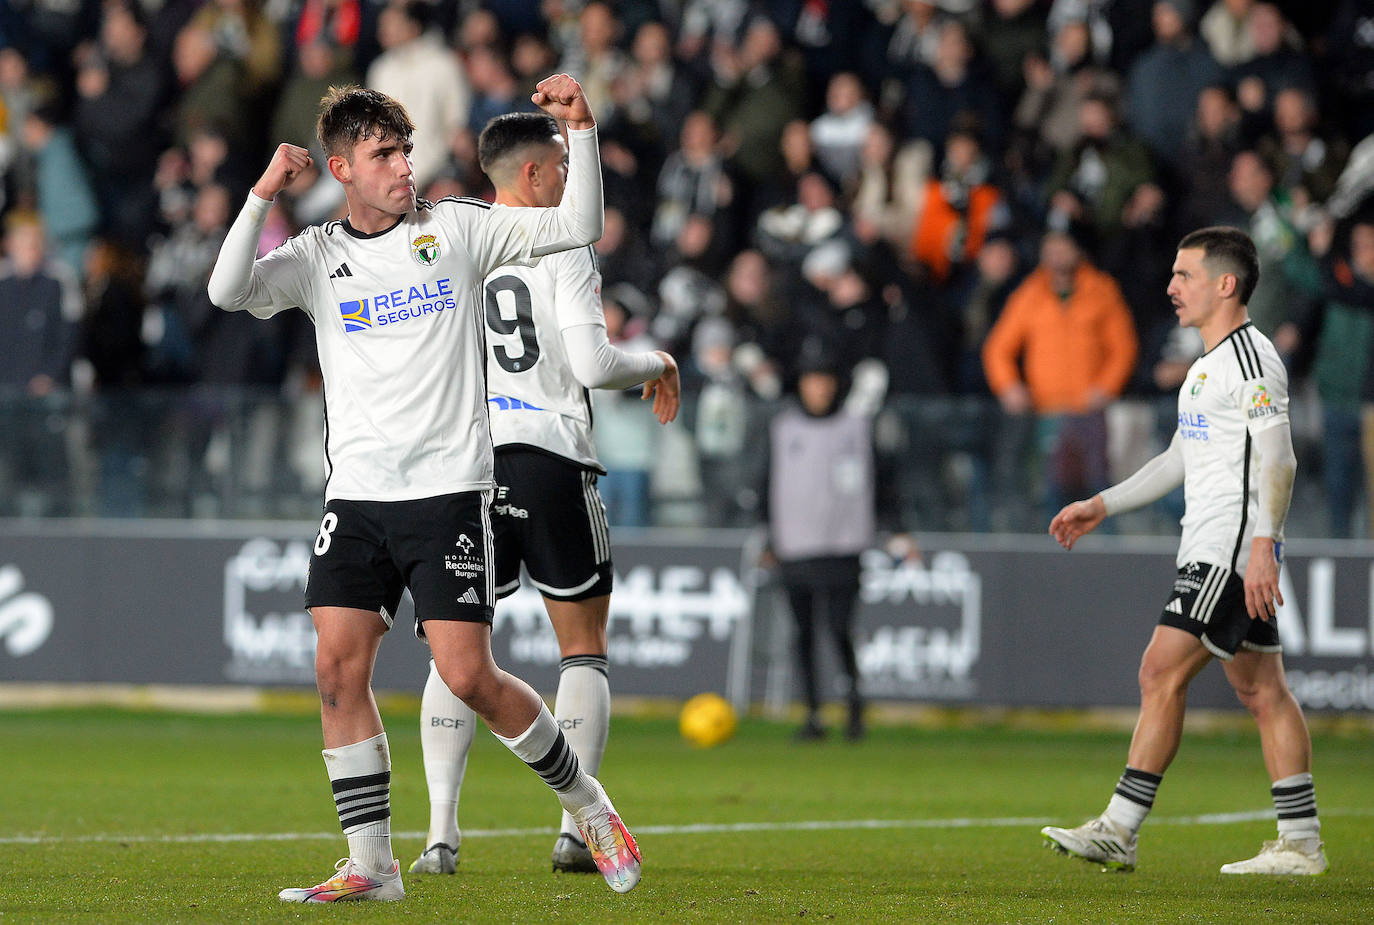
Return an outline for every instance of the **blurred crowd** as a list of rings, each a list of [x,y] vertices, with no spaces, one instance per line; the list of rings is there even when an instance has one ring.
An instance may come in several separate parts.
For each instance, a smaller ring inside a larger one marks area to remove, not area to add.
[[[105,512],[139,513],[138,467],[214,473],[235,389],[280,397],[235,437],[267,485],[289,468],[302,484],[318,466],[318,439],[290,441],[318,412],[319,381],[308,318],[291,312],[266,323],[213,309],[204,285],[229,222],[278,141],[312,148],[317,103],[328,86],[358,82],[400,98],[416,123],[414,167],[422,197],[492,195],[476,161],[475,137],[490,116],[526,108],[536,80],[562,70],[582,80],[600,127],[607,212],[598,254],[612,336],[664,348],[681,358],[689,400],[684,439],[656,434],[611,401],[602,447],[613,473],[606,490],[620,523],[673,520],[673,497],[693,485],[698,522],[750,524],[757,504],[749,459],[761,416],[793,390],[802,358],[821,349],[844,372],[848,406],[877,415],[880,450],[906,460],[905,495],[920,528],[1011,529],[1005,503],[1029,498],[1034,511],[1102,487],[1172,429],[1165,407],[1201,346],[1178,329],[1165,292],[1176,243],[1188,230],[1218,222],[1246,228],[1259,245],[1263,273],[1250,315],[1283,353],[1314,444],[1333,536],[1367,532],[1374,431],[1374,6],[1363,0],[1202,0],[152,0],[11,0],[0,9],[0,189],[6,263],[0,274],[0,393],[28,398],[178,395],[144,414],[95,413],[80,438],[99,452],[88,477],[105,487]],[[279,198],[259,249],[264,253],[305,225],[340,217],[341,188],[316,169]],[[58,440],[42,407],[10,418],[21,441]],[[39,450],[27,461],[7,453],[0,481],[46,466]],[[154,464],[137,447],[163,444],[169,415],[178,435]],[[952,522],[939,506],[954,493],[963,512]]]

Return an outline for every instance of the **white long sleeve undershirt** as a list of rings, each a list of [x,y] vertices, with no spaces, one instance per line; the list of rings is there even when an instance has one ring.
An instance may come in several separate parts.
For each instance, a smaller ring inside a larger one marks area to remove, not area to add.
[[[1254,445],[1259,457],[1258,480],[1258,507],[1254,537],[1271,537],[1277,542],[1283,542],[1286,517],[1290,506],[1296,471],[1296,458],[1292,444],[1290,424],[1285,421],[1253,435]]]
[[[585,387],[597,389],[624,389],[661,376],[667,367],[664,361],[653,352],[630,353],[610,344],[605,326],[597,324],[582,324],[563,329],[562,335],[571,369],[576,379]]]
[[[1181,446],[1176,432],[1167,449],[1146,463],[1132,475],[1120,483],[1102,491],[1101,496],[1108,516],[1138,508],[1156,501],[1184,482],[1184,464]]]

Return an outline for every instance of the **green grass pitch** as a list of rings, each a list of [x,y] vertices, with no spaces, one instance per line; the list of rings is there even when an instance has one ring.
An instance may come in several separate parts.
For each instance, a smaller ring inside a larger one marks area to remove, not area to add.
[[[1317,736],[1315,773],[1331,871],[1319,879],[1222,878],[1220,864],[1252,855],[1272,832],[1266,779],[1254,733],[1189,733],[1141,837],[1140,864],[1135,874],[1112,874],[1042,849],[1038,828],[1047,822],[1075,824],[1102,809],[1124,761],[1127,737],[1120,733],[880,727],[863,743],[792,744],[789,727],[748,719],[732,742],[710,751],[688,748],[667,719],[616,718],[602,778],[643,849],[646,870],[638,890],[619,897],[595,877],[549,873],[557,804],[539,781],[488,734],[479,735],[469,763],[459,818],[466,835],[456,877],[407,877],[404,903],[300,907],[278,903],[276,890],[321,881],[345,848],[324,776],[316,718],[296,715],[220,716],[93,710],[0,711],[0,923],[76,923],[452,921],[475,922],[1361,922],[1374,921],[1374,744],[1366,733]],[[393,827],[397,854],[406,866],[421,848],[428,815],[415,715],[387,710],[393,759]]]

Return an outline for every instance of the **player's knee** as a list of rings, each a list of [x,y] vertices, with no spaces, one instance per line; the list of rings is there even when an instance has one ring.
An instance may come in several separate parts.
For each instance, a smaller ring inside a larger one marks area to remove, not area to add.
[[[1254,715],[1261,716],[1274,709],[1284,698],[1287,690],[1280,684],[1269,681],[1247,679],[1232,682],[1238,700]]]
[[[1175,692],[1185,686],[1184,675],[1177,665],[1151,658],[1147,655],[1141,662],[1138,673],[1138,683],[1143,696],[1148,696]]]
[[[486,679],[482,677],[481,673],[463,668],[451,668],[440,675],[450,691],[457,697],[470,705],[481,702],[488,689]]]
[[[370,666],[366,660],[347,653],[320,649],[316,655],[316,681],[322,697],[332,699],[346,695],[350,692],[367,687],[370,682]]]

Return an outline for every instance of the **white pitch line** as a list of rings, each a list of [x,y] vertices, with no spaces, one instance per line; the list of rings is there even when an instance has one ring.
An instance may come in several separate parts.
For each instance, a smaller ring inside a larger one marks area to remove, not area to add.
[[[826,820],[643,826],[636,826],[633,832],[643,835],[679,835],[763,832],[905,829],[951,829],[1043,826],[1058,820],[1044,817],[970,817],[965,818]],[[28,835],[0,836],[0,845],[119,843],[124,844],[183,844],[326,840],[339,839],[342,833],[335,832],[237,833],[214,833],[147,835],[92,834],[88,835]],[[1233,824],[1274,819],[1274,809],[1268,809],[1183,816],[1153,817],[1150,821],[1154,824],[1188,826]],[[555,835],[558,831],[551,827],[536,828],[466,829],[462,832],[464,839]],[[1374,808],[1361,809],[1329,809],[1320,811],[1323,816],[1374,816]],[[423,840],[428,834],[423,831],[392,832],[394,839]]]

